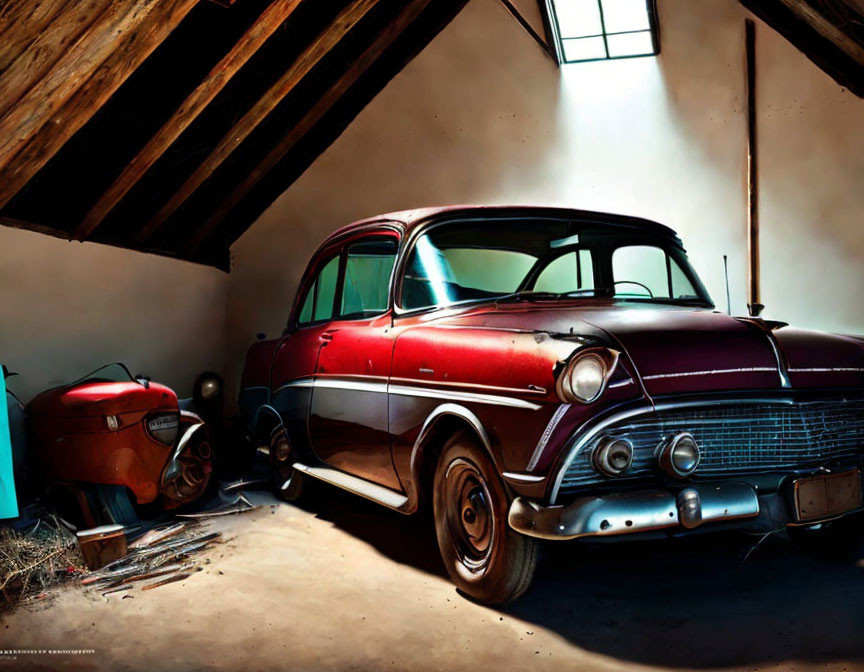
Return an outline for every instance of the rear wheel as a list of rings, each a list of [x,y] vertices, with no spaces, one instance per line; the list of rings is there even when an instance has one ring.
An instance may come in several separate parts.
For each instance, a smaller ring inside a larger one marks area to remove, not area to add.
[[[537,540],[516,533],[508,526],[507,517],[509,500],[506,489],[489,457],[468,432],[459,432],[447,443],[438,462],[433,489],[433,505],[437,539],[446,568],[456,586],[463,592],[479,601],[487,603],[505,603],[518,597],[529,588],[536,567],[537,553]]]
[[[293,464],[297,457],[284,428],[280,427],[275,430],[271,437],[269,448],[270,461],[273,477],[274,493],[281,499],[285,501],[297,501],[303,498],[308,498],[310,484],[303,474],[294,469]]]

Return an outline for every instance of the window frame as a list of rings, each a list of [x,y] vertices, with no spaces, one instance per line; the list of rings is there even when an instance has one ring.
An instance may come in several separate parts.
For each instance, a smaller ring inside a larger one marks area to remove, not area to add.
[[[333,321],[352,321],[373,320],[385,315],[392,309],[394,272],[399,259],[400,247],[400,237],[381,232],[376,232],[363,235],[346,242],[341,252],[339,283],[337,289],[339,310],[334,311]],[[387,298],[383,310],[371,315],[352,313],[342,313],[342,296],[347,275],[347,264],[349,252],[352,247],[367,242],[372,239],[387,239],[396,242],[393,262],[388,279]]]
[[[660,27],[658,17],[656,0],[645,0],[648,12],[649,28],[645,30],[633,31],[623,31],[610,33],[606,31],[603,9],[601,0],[597,0],[600,16],[602,33],[595,35],[588,35],[577,38],[569,38],[562,36],[555,6],[556,0],[540,0],[540,5],[543,10],[543,21],[547,31],[547,37],[553,46],[559,65],[623,60],[636,58],[655,57],[661,54]],[[653,53],[621,56],[609,56],[608,37],[616,35],[632,34],[649,31],[652,41]],[[603,39],[606,56],[599,58],[571,60],[566,59],[564,41],[570,39],[585,39],[599,37]]]
[[[283,336],[286,336],[295,331],[338,321],[360,321],[378,319],[383,315],[393,312],[395,275],[402,253],[402,245],[405,233],[399,223],[388,220],[372,222],[368,227],[352,229],[344,234],[327,240],[313,256],[304,273],[295,296]],[[388,236],[396,239],[396,258],[389,279],[387,309],[374,317],[362,316],[355,318],[341,318],[341,302],[348,248],[366,238]],[[329,318],[300,324],[299,319],[306,299],[321,270],[335,257],[339,258],[336,289],[334,296],[333,312]]]

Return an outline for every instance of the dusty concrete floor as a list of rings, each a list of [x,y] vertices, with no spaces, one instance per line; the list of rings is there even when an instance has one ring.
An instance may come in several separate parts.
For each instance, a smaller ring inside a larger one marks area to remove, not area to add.
[[[55,599],[38,608],[22,608],[0,620],[0,649],[94,649],[87,655],[37,654],[0,657],[0,668],[98,670],[472,670],[630,670],[635,669],[864,670],[864,563],[833,563],[808,557],[782,543],[767,546],[741,565],[741,543],[727,537],[658,544],[608,545],[589,549],[560,544],[547,548],[535,586],[524,599],[503,609],[484,608],[461,597],[444,576],[429,522],[408,519],[328,488],[316,505],[303,510],[257,494],[263,509],[219,523],[237,539],[209,552],[210,566],[184,582],[134,594],[134,599],[94,596],[78,588],[64,588]]]

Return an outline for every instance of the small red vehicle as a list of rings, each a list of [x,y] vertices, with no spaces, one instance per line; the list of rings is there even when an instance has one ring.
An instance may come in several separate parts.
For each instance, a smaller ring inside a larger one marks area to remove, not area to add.
[[[203,421],[195,413],[180,410],[177,395],[169,388],[144,378],[134,378],[122,364],[111,364],[69,385],[48,390],[36,396],[26,407],[42,476],[50,490],[71,492],[80,503],[87,524],[94,525],[107,519],[126,524],[137,518],[129,499],[139,506],[155,503],[160,497],[165,509],[171,509],[196,499],[205,491],[211,474],[211,449]]]
[[[241,414],[260,441],[267,443],[285,497],[299,497],[309,476],[329,482],[404,513],[414,513],[424,501],[432,503],[441,555],[453,580],[464,592],[489,603],[511,600],[527,589],[536,566],[537,539],[615,539],[736,530],[760,535],[780,530],[820,544],[853,538],[839,523],[859,524],[848,514],[861,511],[864,456],[864,339],[807,331],[755,317],[734,317],[717,310],[689,262],[682,243],[670,228],[642,219],[584,211],[533,207],[434,208],[386,215],[356,223],[333,234],[312,257],[282,338],[255,343],[247,354],[240,395]]]

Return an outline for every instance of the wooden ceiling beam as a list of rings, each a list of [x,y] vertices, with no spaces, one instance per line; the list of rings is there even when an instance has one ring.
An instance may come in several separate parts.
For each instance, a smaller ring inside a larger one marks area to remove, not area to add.
[[[864,0],[841,0],[846,6],[857,12],[860,16],[864,17]]]
[[[168,219],[216,170],[270,113],[303,79],[322,58],[335,47],[379,0],[355,0],[340,13],[331,25],[322,32],[300,55],[278,80],[229,131],[219,142],[210,154],[171,197],[135,236],[135,241],[141,243],[150,238]]]
[[[301,0],[274,0],[233,47],[183,102],[171,117],[137,154],[89,211],[74,232],[74,237],[82,241],[92,234],[116,206],[231,80],[268,39],[286,20],[300,4]]]
[[[22,98],[25,93],[39,82],[57,61],[61,59],[68,48],[100,15],[108,6],[112,0],[83,0],[57,16],[55,20],[35,34],[35,39],[8,66],[0,75],[0,119]],[[36,26],[28,27],[26,29],[36,31]]]
[[[136,0],[114,0],[108,8],[40,82],[0,121],[0,208],[6,205],[92,116],[173,30],[199,0],[153,0],[147,3]]]
[[[225,197],[191,237],[184,250],[187,255],[193,254],[212,233],[218,228],[231,212],[249,193],[327,113],[415,20],[432,0],[413,0],[402,11],[395,20],[386,26],[375,40],[335,83],[330,87],[306,114],[268,153],[262,161]]]
[[[14,60],[34,42],[43,31],[68,5],[68,0],[13,0],[4,4],[0,10],[0,72],[4,72]]]
[[[820,12],[812,6],[805,0],[781,0],[779,1],[801,20],[808,24],[818,33],[833,44],[859,65],[864,66],[864,47],[854,40],[841,29],[830,21]]]

